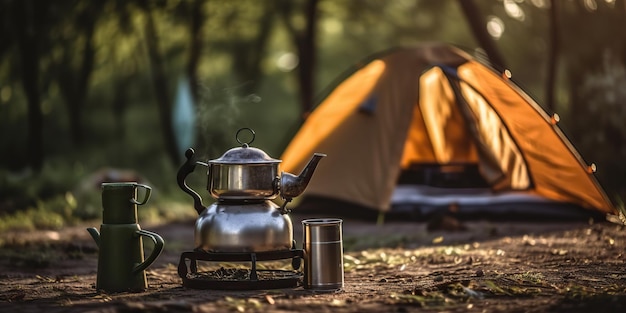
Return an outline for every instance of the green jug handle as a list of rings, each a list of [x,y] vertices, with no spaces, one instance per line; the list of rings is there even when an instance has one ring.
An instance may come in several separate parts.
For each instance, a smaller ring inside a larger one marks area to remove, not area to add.
[[[133,268],[132,272],[135,274],[144,270],[150,266],[156,259],[162,251],[164,246],[164,241],[161,236],[153,232],[145,230],[139,230],[134,233],[141,236],[149,237],[154,243],[154,247],[149,257],[144,260],[144,261]]]
[[[138,201],[137,199],[132,198],[130,201],[135,204],[139,205],[143,205],[144,204],[149,200],[151,193],[151,187],[148,186],[143,184],[135,184],[136,187],[140,187],[145,189],[145,193],[142,201]]]

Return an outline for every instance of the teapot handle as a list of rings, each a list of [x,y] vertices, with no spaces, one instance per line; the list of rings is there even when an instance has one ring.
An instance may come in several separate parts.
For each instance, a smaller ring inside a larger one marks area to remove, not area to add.
[[[154,242],[154,247],[150,255],[141,263],[135,266],[132,271],[135,274],[144,270],[150,266],[162,252],[164,245],[164,241],[161,236],[153,232],[145,230],[137,230],[136,233],[137,236],[142,236],[150,238]]]
[[[177,174],[177,181],[178,185],[181,189],[192,197],[194,201],[194,207],[199,215],[203,212],[205,208],[202,203],[202,199],[199,194],[192,189],[186,184],[185,180],[188,174],[193,172],[197,164],[205,165],[202,163],[193,161],[194,152],[193,148],[189,148],[185,153],[187,160],[180,168]]]

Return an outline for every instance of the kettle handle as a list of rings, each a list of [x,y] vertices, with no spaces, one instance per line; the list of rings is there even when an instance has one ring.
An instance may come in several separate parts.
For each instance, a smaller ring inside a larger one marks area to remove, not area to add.
[[[199,194],[192,189],[186,184],[185,180],[188,174],[193,172],[197,164],[204,164],[197,162],[196,163],[193,159],[194,152],[193,148],[189,148],[185,153],[186,158],[187,158],[186,162],[182,165],[177,174],[177,181],[178,185],[181,189],[192,197],[194,201],[194,207],[200,216],[205,208],[202,203],[202,199]]]
[[[153,232],[145,230],[138,230],[135,232],[138,236],[142,236],[150,238],[154,243],[154,247],[151,253],[148,258],[147,258],[141,263],[134,267],[132,271],[133,273],[137,273],[142,271],[149,267],[156,259],[162,251],[164,246],[164,241],[161,236]]]
[[[143,188],[145,191],[144,195],[142,200],[140,201],[134,198],[131,198],[130,201],[131,202],[138,205],[142,205],[146,203],[149,199],[152,191],[151,187],[143,184],[135,184],[135,187],[139,188]]]

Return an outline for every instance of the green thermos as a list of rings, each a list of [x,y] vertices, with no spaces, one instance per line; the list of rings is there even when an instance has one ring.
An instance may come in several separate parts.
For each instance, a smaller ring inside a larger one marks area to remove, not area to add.
[[[121,182],[117,183],[102,183],[103,222],[99,231],[94,227],[86,229],[95,240],[99,248],[96,289],[113,292],[128,291],[143,291],[148,287],[145,269],[153,263],[163,250],[164,244],[162,237],[155,233],[141,229],[137,218],[137,205],[144,205],[148,200],[152,191],[149,186],[132,182]],[[150,238],[154,243],[154,247],[148,258],[144,259],[144,251],[142,237]],[[139,188],[145,190],[140,201],[137,197],[137,192]]]

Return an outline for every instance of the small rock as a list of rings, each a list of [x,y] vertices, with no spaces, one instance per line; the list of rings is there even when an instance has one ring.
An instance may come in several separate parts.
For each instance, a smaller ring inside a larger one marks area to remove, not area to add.
[[[483,277],[484,275],[484,271],[481,269],[480,269],[476,271],[475,275],[478,277]]]
[[[467,227],[460,222],[457,218],[453,216],[448,214],[436,216],[429,220],[427,224],[427,232],[440,231],[466,231]]]
[[[442,282],[444,279],[442,275],[438,275],[434,277],[434,281],[437,282]]]

